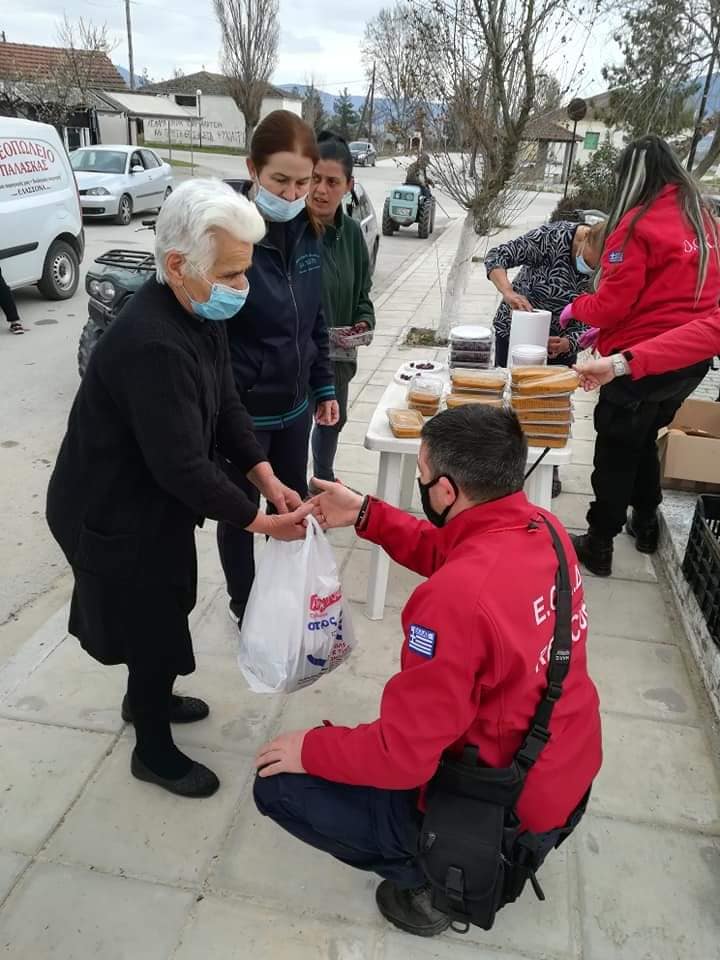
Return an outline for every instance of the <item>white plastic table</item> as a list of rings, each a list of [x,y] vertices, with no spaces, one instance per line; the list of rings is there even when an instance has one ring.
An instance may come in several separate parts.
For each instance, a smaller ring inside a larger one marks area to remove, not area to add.
[[[379,498],[390,504],[407,509],[411,506],[417,469],[417,460],[420,444],[419,438],[409,439],[396,438],[391,432],[387,417],[387,409],[406,407],[407,386],[392,382],[386,389],[375,410],[369,424],[364,443],[366,449],[380,453],[376,494]],[[529,500],[548,511],[551,505],[553,467],[569,464],[573,458],[570,442],[565,448],[549,450],[528,479],[524,488]],[[383,619],[389,571],[389,556],[374,544],[371,549],[371,557],[367,595],[367,615],[371,620]],[[543,448],[528,448],[528,470],[543,453]]]

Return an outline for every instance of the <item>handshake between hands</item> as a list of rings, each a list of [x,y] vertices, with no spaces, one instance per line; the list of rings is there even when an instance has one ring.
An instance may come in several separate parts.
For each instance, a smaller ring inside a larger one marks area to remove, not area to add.
[[[259,512],[253,522],[246,529],[250,532],[268,536],[285,541],[304,539],[308,516],[313,515],[323,530],[354,525],[363,502],[363,496],[341,484],[313,479],[312,484],[319,493],[304,502],[298,493],[285,485],[273,474],[269,463],[263,463],[249,472],[248,477],[277,512],[270,514]]]

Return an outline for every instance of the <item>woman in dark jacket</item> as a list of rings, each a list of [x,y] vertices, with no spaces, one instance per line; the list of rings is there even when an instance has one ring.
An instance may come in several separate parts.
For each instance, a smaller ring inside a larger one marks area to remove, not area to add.
[[[502,295],[503,300],[494,317],[496,365],[507,366],[512,310],[547,310],[552,316],[548,353],[549,363],[572,364],[576,361],[579,339],[585,328],[579,322],[562,329],[559,325],[559,316],[564,307],[580,294],[588,291],[590,278],[598,264],[602,250],[603,224],[592,226],[562,221],[543,225],[518,238],[491,249],[485,256],[485,266],[488,277]],[[522,267],[511,283],[506,272],[513,267]]]
[[[370,334],[375,326],[374,308],[370,298],[371,276],[368,251],[360,225],[343,211],[343,199],[354,188],[352,156],[345,140],[325,131],[318,138],[319,160],[315,167],[308,203],[310,210],[323,225],[322,254],[322,299],[325,316],[330,332],[330,353],[333,364],[336,396],[339,407],[339,419],[335,425],[316,425],[311,436],[315,478],[334,482],[334,462],[340,433],[347,419],[349,385],[357,370],[357,346],[343,346],[343,338],[336,333],[338,328],[349,329],[352,335]]]
[[[252,245],[265,230],[255,208],[219,181],[192,180],[181,185],[166,202],[156,224],[156,274],[134,296],[96,346],[74,402],[47,495],[47,520],[74,573],[69,629],[91,656],[104,664],[127,664],[129,671],[127,694],[122,706],[123,719],[134,722],[137,741],[131,764],[132,775],[183,796],[208,796],[219,787],[216,775],[181,752],[173,742],[170,724],[204,719],[209,707],[201,700],[171,695],[174,679],[195,669],[188,618],[196,599],[197,570],[194,529],[207,516],[236,526],[240,529],[290,540],[303,536],[301,499],[274,476],[234,387],[224,320],[238,312],[245,298]],[[266,517],[214,462],[216,448],[282,515]]]
[[[244,310],[227,324],[236,387],[253,423],[256,436],[277,477],[303,497],[307,494],[307,456],[313,414],[317,423],[331,426],[339,420],[333,373],[329,356],[328,334],[321,301],[320,226],[306,208],[305,202],[318,154],[313,130],[299,117],[288,111],[279,110],[267,115],[254,132],[247,166],[253,180],[237,184],[240,190],[254,202],[266,222],[267,234],[255,247],[252,265],[247,274],[250,290]],[[231,614],[241,623],[255,574],[253,536],[225,522],[218,527],[218,545],[230,596]],[[227,473],[258,503],[258,492],[230,463]]]

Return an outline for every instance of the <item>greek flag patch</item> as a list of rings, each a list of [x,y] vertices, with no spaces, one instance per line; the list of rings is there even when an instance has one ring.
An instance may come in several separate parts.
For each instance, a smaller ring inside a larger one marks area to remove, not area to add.
[[[613,251],[608,254],[608,259],[609,263],[614,264],[618,264],[623,262],[624,258],[624,253],[621,251]]]
[[[414,624],[410,626],[408,641],[409,649],[418,654],[427,658],[432,658],[434,654],[436,639],[436,632],[425,627]]]

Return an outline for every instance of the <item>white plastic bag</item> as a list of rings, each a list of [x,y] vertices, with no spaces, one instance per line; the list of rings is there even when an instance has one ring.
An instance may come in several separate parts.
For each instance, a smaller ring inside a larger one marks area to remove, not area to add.
[[[356,644],[348,607],[343,598],[337,567],[332,549],[316,520],[309,516],[305,540],[289,542],[270,539],[262,553],[242,623],[238,661],[243,674],[252,690],[259,693],[293,692],[312,683],[347,659]]]

